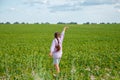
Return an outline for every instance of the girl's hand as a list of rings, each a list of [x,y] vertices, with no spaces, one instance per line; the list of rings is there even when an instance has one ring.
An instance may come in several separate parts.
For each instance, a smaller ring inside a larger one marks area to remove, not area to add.
[[[51,58],[53,56],[51,52],[50,51],[49,55]]]
[[[70,27],[64,27],[64,31],[69,28]]]

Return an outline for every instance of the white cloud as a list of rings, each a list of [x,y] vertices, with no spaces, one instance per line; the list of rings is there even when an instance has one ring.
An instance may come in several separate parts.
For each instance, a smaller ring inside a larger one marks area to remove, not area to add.
[[[120,3],[116,3],[115,6],[115,8],[120,8]]]
[[[114,8],[118,11],[116,12],[120,12],[120,3],[116,3],[114,6]]]
[[[32,6],[41,5],[45,5],[49,4],[49,0],[27,0],[23,2],[25,3],[23,4],[26,4]]]
[[[47,0],[43,0],[43,4],[48,4],[50,2]]]
[[[12,7],[9,9],[12,11],[16,10],[16,8]]]
[[[120,12],[120,9],[116,10],[119,12]]]
[[[90,6],[88,7],[92,6],[96,6],[97,4],[97,6],[102,5],[112,5],[118,3],[120,3],[120,0],[60,0],[62,1],[58,0],[60,1],[54,0],[50,0],[50,4],[48,8],[51,9],[49,10],[54,12],[59,11],[74,11],[81,10],[82,7],[85,7]]]

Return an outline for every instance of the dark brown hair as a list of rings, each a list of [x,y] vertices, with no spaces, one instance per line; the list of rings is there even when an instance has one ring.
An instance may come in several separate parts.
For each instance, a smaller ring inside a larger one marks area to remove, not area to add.
[[[57,39],[58,45],[55,46],[57,52],[58,51],[61,49],[59,43],[60,43],[58,37],[60,37],[60,33],[59,32],[55,32],[54,37]]]

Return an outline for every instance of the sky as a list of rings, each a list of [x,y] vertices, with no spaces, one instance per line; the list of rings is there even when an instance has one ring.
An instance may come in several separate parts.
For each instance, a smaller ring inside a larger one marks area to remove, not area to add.
[[[59,22],[66,22],[64,23],[72,22],[76,22],[81,24],[82,23],[88,22],[95,23],[99,23],[103,22],[107,23],[107,22],[111,23],[116,22],[116,23],[120,23],[120,0],[0,0],[0,22],[9,22],[13,23],[17,21],[18,22],[26,22],[31,23],[40,22],[38,23],[44,22],[42,23],[46,22],[53,23],[53,24]]]

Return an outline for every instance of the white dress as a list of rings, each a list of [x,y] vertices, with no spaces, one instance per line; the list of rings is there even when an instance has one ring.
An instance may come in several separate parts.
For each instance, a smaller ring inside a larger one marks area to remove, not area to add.
[[[64,36],[64,32],[65,34],[64,30],[61,34],[60,38],[58,38],[59,40],[60,50],[56,52],[56,50],[55,46],[58,45],[58,42],[56,38],[52,41],[51,50],[50,48],[52,55],[53,53],[53,58],[61,58],[62,56],[62,44]]]

